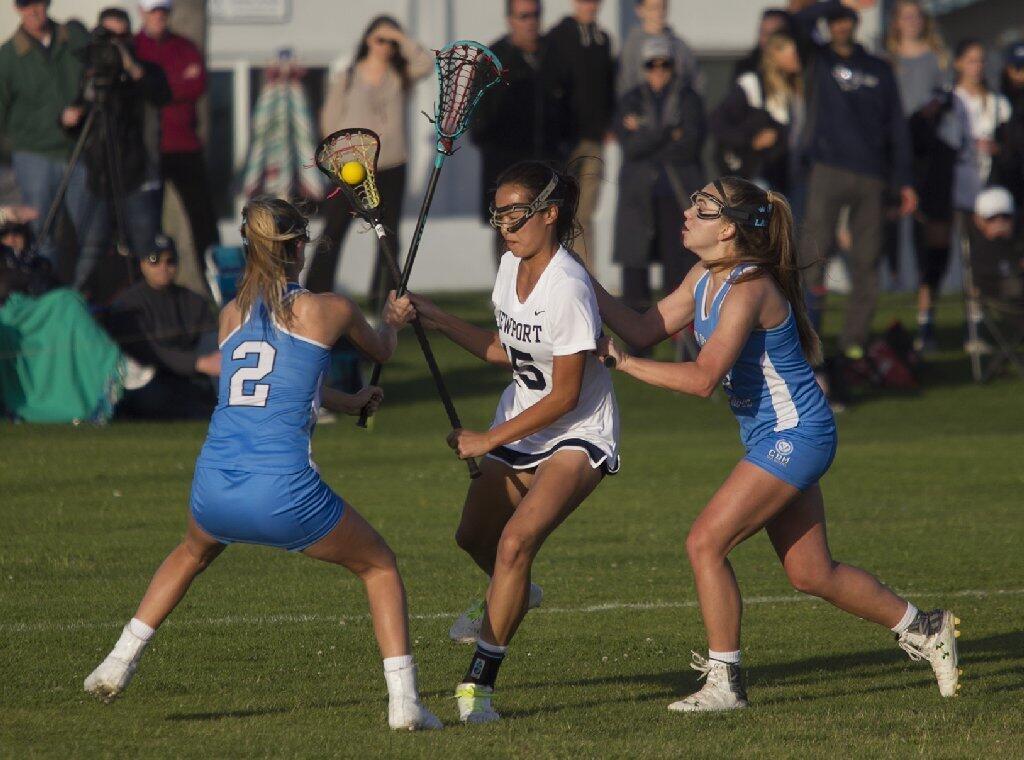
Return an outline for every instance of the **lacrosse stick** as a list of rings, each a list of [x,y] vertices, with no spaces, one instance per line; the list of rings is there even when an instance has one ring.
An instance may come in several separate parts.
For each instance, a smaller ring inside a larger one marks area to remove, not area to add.
[[[436,147],[437,153],[397,291],[399,297],[405,294],[427,217],[433,198],[444,159],[454,153],[454,142],[468,127],[473,110],[486,90],[501,80],[502,68],[499,59],[485,46],[471,41],[456,41],[436,53],[435,66],[439,88],[438,102],[435,106],[434,124],[437,137]],[[379,385],[382,366],[375,363],[371,379],[371,385]],[[364,425],[367,414],[365,409],[358,424]]]
[[[379,240],[383,257],[396,288],[402,277],[391,243],[381,222],[381,199],[375,183],[376,167],[380,144],[378,135],[370,130],[356,128],[337,131],[324,139],[317,148],[315,160],[317,166],[341,191],[359,216],[371,225]],[[412,322],[413,329],[453,429],[462,428],[461,423],[421,322],[416,318]],[[481,474],[475,460],[467,459],[467,465],[472,479]],[[361,427],[365,427],[365,422],[360,418]]]

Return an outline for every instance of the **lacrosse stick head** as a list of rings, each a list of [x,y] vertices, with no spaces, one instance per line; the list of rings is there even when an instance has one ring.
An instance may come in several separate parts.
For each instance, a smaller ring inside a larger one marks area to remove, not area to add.
[[[437,150],[444,155],[452,155],[454,141],[468,128],[473,111],[485,91],[501,80],[503,73],[502,66],[496,55],[484,45],[471,41],[461,40],[452,43],[436,53],[435,62],[439,91],[434,120],[437,137]]]
[[[338,130],[324,138],[316,150],[315,161],[317,166],[344,194],[358,214],[369,221],[376,221],[380,211],[381,198],[375,181],[376,169],[380,146],[379,136],[371,130],[359,128]],[[361,172],[352,165],[357,164],[362,168]]]

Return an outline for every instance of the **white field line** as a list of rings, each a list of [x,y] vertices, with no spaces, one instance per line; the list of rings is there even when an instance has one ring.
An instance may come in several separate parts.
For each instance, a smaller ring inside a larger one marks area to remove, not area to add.
[[[233,626],[258,626],[263,625],[330,622],[344,625],[349,621],[361,621],[370,619],[368,613],[354,615],[332,616],[313,614],[283,614],[256,616],[231,616],[183,619],[178,625]],[[631,602],[615,602],[573,607],[541,607],[533,610],[531,614],[592,614],[624,610],[657,610],[695,608],[699,605],[695,600],[677,601]],[[66,622],[48,621],[33,623],[0,623],[0,633],[22,633],[52,631],[65,632],[78,630],[122,627],[125,621],[74,621]],[[911,599],[924,597],[945,599],[956,598],[981,598],[1024,595],[1024,588],[1012,589],[985,589],[907,593],[902,595]],[[822,601],[814,597],[802,595],[744,597],[744,605],[807,603]],[[411,613],[411,620],[428,620],[453,619],[460,612]],[[164,625],[176,625],[172,617]]]

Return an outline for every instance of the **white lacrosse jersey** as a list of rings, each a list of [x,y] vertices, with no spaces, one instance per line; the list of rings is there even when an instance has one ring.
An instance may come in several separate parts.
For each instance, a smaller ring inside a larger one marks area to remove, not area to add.
[[[525,302],[521,303],[515,290],[520,259],[507,251],[501,260],[492,296],[499,337],[512,364],[512,382],[502,394],[492,424],[492,428],[516,416],[552,392],[553,358],[587,351],[581,390],[577,407],[544,429],[506,446],[514,451],[534,455],[553,453],[553,449],[570,446],[590,451],[595,465],[593,447],[599,449],[612,472],[618,468],[619,422],[617,404],[609,371],[593,352],[602,333],[602,322],[595,294],[584,266],[560,246]]]

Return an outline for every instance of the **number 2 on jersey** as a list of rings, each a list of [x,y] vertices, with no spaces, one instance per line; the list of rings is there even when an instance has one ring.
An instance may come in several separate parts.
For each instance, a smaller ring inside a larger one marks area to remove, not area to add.
[[[546,387],[546,382],[542,372],[535,366],[531,364],[525,364],[524,361],[533,361],[532,355],[528,353],[520,351],[513,347],[505,345],[516,375],[528,389],[535,390],[544,390]]]
[[[276,349],[269,343],[262,341],[245,341],[238,345],[232,353],[232,360],[242,360],[252,355],[258,355],[257,366],[240,368],[231,376],[229,402],[229,406],[245,406],[266,407],[270,388],[270,384],[258,382],[273,370],[276,353]],[[250,393],[245,392],[246,382],[253,382]]]

